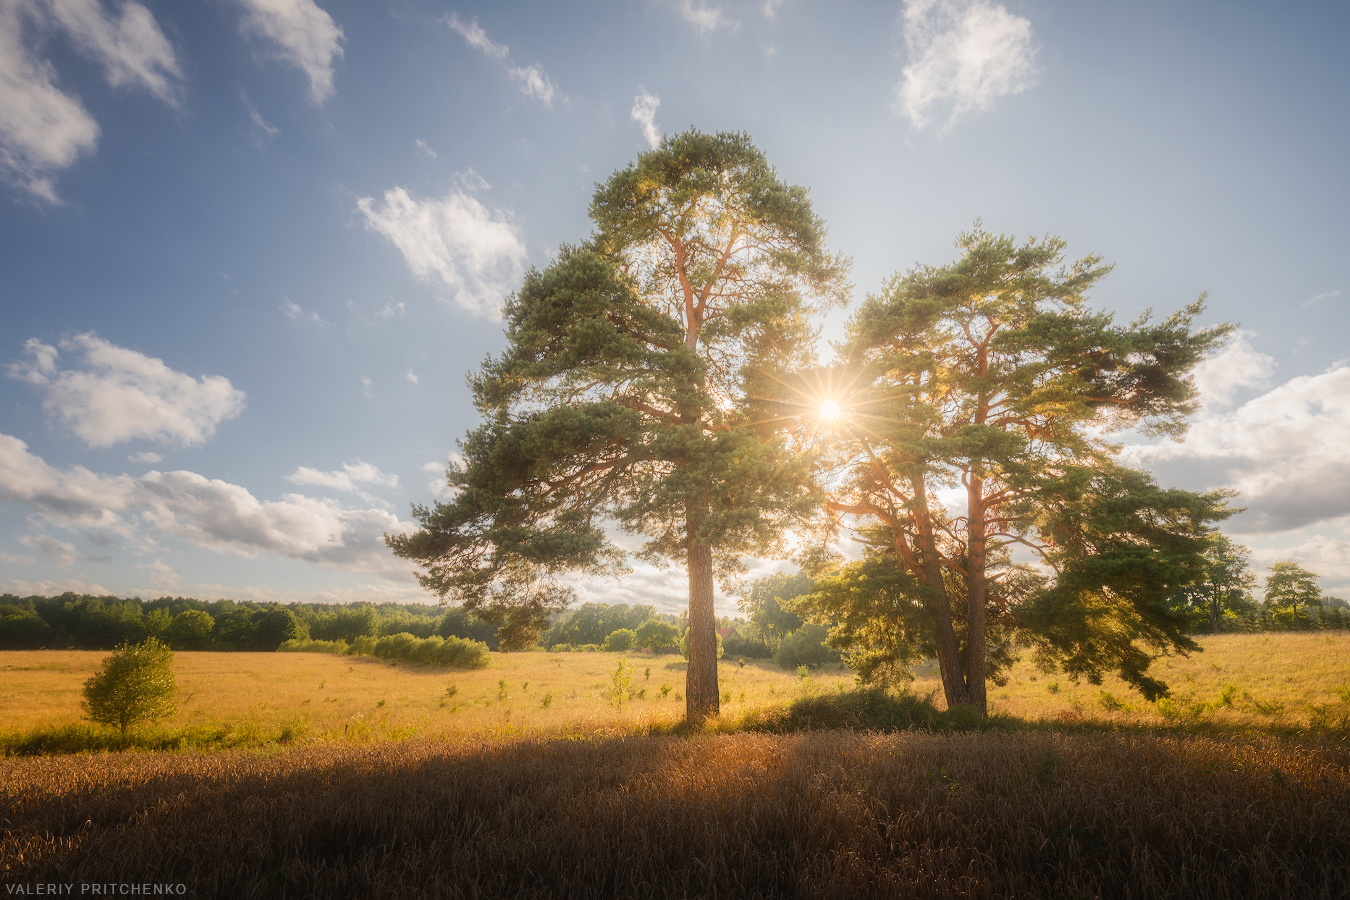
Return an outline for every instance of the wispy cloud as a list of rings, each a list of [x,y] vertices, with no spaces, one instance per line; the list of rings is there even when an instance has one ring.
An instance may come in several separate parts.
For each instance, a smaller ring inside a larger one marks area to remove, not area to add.
[[[151,13],[142,3],[124,2],[110,15],[98,0],[6,0],[0,3],[0,177],[46,203],[60,203],[54,183],[55,175],[95,149],[101,129],[77,97],[58,88],[54,66],[35,52],[48,34],[68,37],[80,55],[99,64],[108,83],[116,88],[142,88],[173,108],[178,108],[182,74],[176,54]]]
[[[761,7],[762,14],[767,18],[774,19],[778,10],[782,5],[785,0],[763,0]]]
[[[288,298],[283,298],[283,304],[279,308],[286,316],[294,321],[308,322],[323,328],[332,327],[332,323],[325,320],[315,311],[306,311],[296,303]]]
[[[434,159],[438,158],[438,154],[422,139],[416,139],[415,145],[418,155],[428,159]]]
[[[205,443],[220,422],[241,413],[246,396],[222,376],[205,376],[199,379],[170,369],[163,361],[112,344],[92,333],[85,333],[60,342],[60,350],[79,356],[77,368],[60,369],[58,348],[32,338],[25,344],[29,359],[9,365],[9,374],[39,389],[46,412],[92,447],[108,447],[134,438],[191,445]]]
[[[734,30],[739,27],[739,21],[731,17],[720,7],[708,5],[700,0],[675,0],[675,9],[684,20],[695,28],[701,35],[724,28]],[[778,4],[772,0],[767,0],[762,8],[765,14],[771,17]]]
[[[343,56],[342,42],[346,39],[343,32],[328,13],[311,0],[238,0],[245,11],[242,28],[246,34],[265,39],[271,43],[274,55],[283,62],[303,72],[309,80],[309,100],[319,107],[334,94],[334,71],[336,60]]]
[[[1031,25],[1027,19],[1010,13],[1003,5],[985,0],[905,0],[902,24],[909,58],[895,91],[898,108],[919,130],[929,125],[934,107],[951,107],[945,128],[970,111],[988,109],[1000,97],[1025,91],[1036,84],[1037,73]]]
[[[1317,294],[1301,304],[1305,308],[1325,301],[1334,299],[1342,295],[1342,290],[1337,289]]]
[[[254,128],[253,136],[255,145],[260,149],[264,147],[267,140],[274,138],[280,133],[280,129],[266,120],[245,93],[241,90],[240,97],[246,108]]]
[[[488,316],[497,315],[505,295],[513,289],[523,273],[527,252],[518,230],[505,212],[490,210],[463,188],[454,188],[442,198],[417,199],[400,186],[385,191],[382,202],[369,197],[359,199],[358,207],[370,229],[387,237],[399,250],[417,279],[440,284],[451,292],[454,302],[466,310]]]
[[[147,464],[156,465],[164,461],[164,456],[158,453],[145,451],[136,453],[128,456],[128,461],[143,464]]]
[[[419,385],[419,379],[412,369],[408,369],[405,374],[405,377],[407,381],[414,385]]]
[[[522,67],[513,64],[508,46],[492,41],[475,19],[466,23],[453,12],[443,21],[453,30],[460,34],[470,46],[503,67],[522,93],[550,108],[559,91],[539,64]]]
[[[632,119],[640,125],[643,135],[652,150],[656,149],[660,144],[662,134],[655,121],[655,113],[660,104],[660,99],[655,95],[641,89],[634,101],[630,114]]]

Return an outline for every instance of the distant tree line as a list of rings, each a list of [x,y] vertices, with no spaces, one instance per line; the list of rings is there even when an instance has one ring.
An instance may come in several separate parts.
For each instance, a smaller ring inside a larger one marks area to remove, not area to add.
[[[391,603],[310,604],[268,604],[228,600],[205,601],[183,597],[164,597],[152,600],[66,593],[55,597],[0,595],[0,650],[41,648],[108,650],[154,638],[175,650],[240,651],[274,651],[288,640],[316,650],[336,648],[382,656],[374,647],[428,646],[431,638],[480,641],[493,651],[540,647],[555,652],[598,650],[617,652],[644,650],[675,653],[687,645],[688,617],[658,614],[652,605],[587,604],[552,615],[541,635],[527,646],[503,646],[502,628],[463,608]],[[785,638],[803,627],[802,620],[790,613],[781,613],[770,597],[767,606],[752,619],[721,617],[716,622],[724,652],[734,657],[767,658],[777,655]],[[804,653],[794,648],[780,662],[788,668],[839,658],[823,645],[824,629],[809,624],[788,646],[815,644]],[[416,658],[404,653],[396,658]]]

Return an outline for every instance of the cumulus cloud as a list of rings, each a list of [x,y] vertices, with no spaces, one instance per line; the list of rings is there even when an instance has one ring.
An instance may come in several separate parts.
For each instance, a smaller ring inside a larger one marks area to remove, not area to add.
[[[447,470],[447,462],[430,461],[421,466],[421,470],[433,476],[427,483],[427,488],[436,500],[444,502],[449,500],[457,494],[458,490],[449,484],[446,476]],[[460,453],[452,452],[449,456],[448,465],[459,467],[467,464],[465,459]]]
[[[324,487],[347,492],[359,492],[363,485],[392,488],[398,487],[398,475],[385,473],[373,465],[358,461],[356,464],[343,464],[342,470],[324,471],[302,466],[286,478],[296,484]]]
[[[74,545],[44,534],[33,536],[25,535],[18,538],[19,542],[46,555],[51,561],[63,567],[71,565],[76,561],[78,554]]]
[[[60,342],[60,350],[80,356],[78,368],[60,370],[58,349],[33,338],[25,343],[29,359],[9,365],[9,374],[40,390],[46,412],[92,447],[107,447],[127,440],[144,439],[188,445],[201,444],[213,434],[218,423],[241,412],[246,396],[222,376],[205,376],[199,379],[170,369],[163,361],[107,342],[93,333],[85,333]]]
[[[1350,364],[1338,363],[1320,375],[1296,377],[1232,409],[1206,404],[1183,441],[1126,447],[1125,459],[1152,468],[1168,482],[1200,487],[1229,487],[1238,490],[1237,504],[1249,510],[1229,523],[1233,529],[1252,535],[1282,532],[1350,515],[1350,466],[1346,465],[1346,447],[1350,445]],[[1209,374],[1221,398],[1231,395],[1234,379],[1221,367]],[[1240,343],[1229,351],[1237,358],[1247,353]]]
[[[55,67],[35,53],[47,36],[61,35],[68,39],[80,55],[99,64],[109,85],[144,89],[172,107],[177,107],[182,73],[174,51],[149,10],[139,2],[124,2],[111,15],[98,0],[5,0],[0,3],[0,178],[49,203],[59,202],[54,183],[55,175],[95,149],[101,130],[78,98],[58,87]]]
[[[1037,74],[1030,21],[1009,12],[1003,5],[985,0],[906,0],[902,21],[909,62],[895,91],[898,108],[919,130],[927,126],[933,108],[951,106],[948,127],[968,111],[989,109],[997,98],[1022,92],[1035,85]]]
[[[453,12],[444,20],[450,28],[461,35],[470,46],[503,67],[522,93],[550,108],[554,99],[560,92],[539,64],[522,67],[516,66],[512,61],[508,47],[491,40],[476,20],[466,23]]]
[[[1275,369],[1275,362],[1273,357],[1255,350],[1249,342],[1250,334],[1239,332],[1219,353],[1204,360],[1195,368],[1194,377],[1203,404],[1207,406],[1227,406],[1236,394],[1241,388],[1257,388],[1266,386]]]
[[[244,33],[270,42],[277,58],[304,73],[309,81],[309,99],[316,106],[321,105],[334,94],[334,62],[343,56],[342,43],[345,39],[343,31],[328,14],[311,0],[239,0],[244,12],[242,27]]]
[[[524,269],[526,250],[520,234],[506,213],[490,210],[464,189],[454,188],[442,198],[415,199],[402,186],[385,191],[382,203],[368,197],[359,199],[358,208],[365,218],[367,228],[385,236],[399,249],[416,278],[437,283],[451,291],[454,301],[464,309],[486,316],[497,316],[503,297],[513,289]]]
[[[1324,591],[1350,600],[1350,518],[1327,524],[1338,527],[1326,528],[1327,533],[1297,534],[1294,543],[1281,542],[1279,546],[1253,547],[1252,558],[1258,568],[1268,568],[1277,561],[1292,560],[1318,576]]]
[[[642,89],[635,98],[633,107],[630,112],[631,118],[638,123],[650,148],[654,150],[660,145],[661,137],[661,132],[655,121],[655,113],[660,104],[660,98]]]
[[[349,509],[334,501],[287,493],[275,501],[261,501],[243,487],[188,471],[151,472],[142,477],[99,475],[77,465],[58,470],[30,452],[23,440],[0,433],[0,500],[21,504],[49,522],[64,526],[94,527],[126,535],[142,524],[212,550],[248,557],[270,554],[349,572],[406,572],[407,566],[397,561],[383,544],[383,533],[404,533],[413,527],[382,509]]]

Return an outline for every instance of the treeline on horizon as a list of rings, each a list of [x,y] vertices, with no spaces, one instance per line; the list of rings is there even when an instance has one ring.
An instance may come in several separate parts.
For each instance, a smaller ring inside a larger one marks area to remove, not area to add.
[[[498,627],[462,608],[400,603],[263,603],[170,596],[149,600],[68,592],[53,597],[0,594],[0,650],[45,649],[107,650],[155,636],[177,650],[236,651],[275,651],[288,641],[309,649],[360,648],[373,646],[373,640],[404,635],[424,640],[435,637],[479,642],[492,651],[542,649],[558,652],[653,650],[686,652],[687,616],[657,613],[652,605],[587,603],[551,617],[548,629],[515,646],[503,646]],[[841,652],[829,645],[829,625],[814,621],[809,596],[816,586],[810,576],[778,574],[752,582],[738,603],[743,616],[717,619],[719,649],[733,657],[773,659],[786,669],[840,660]],[[1290,615],[1248,593],[1241,602],[1226,603],[1216,630],[1213,612],[1191,598],[1178,598],[1177,602],[1191,610],[1193,632],[1253,632],[1350,628],[1350,603],[1326,595]]]
[[[177,650],[235,651],[276,651],[284,642],[319,642],[357,647],[359,640],[408,635],[421,639],[436,637],[479,641],[492,651],[541,648],[556,652],[642,649],[676,651],[687,628],[687,617],[656,613],[654,606],[588,603],[552,617],[548,628],[526,647],[502,647],[497,626],[461,608],[399,603],[261,603],[223,599],[208,601],[171,595],[150,600],[71,593],[54,596],[0,595],[0,650],[39,649],[107,650],[154,636]],[[726,617],[717,620],[726,651],[737,657],[768,658],[780,651],[784,634],[802,628],[802,619],[775,609],[773,623]],[[839,658],[823,647],[824,629],[806,628],[818,649],[792,653],[782,661],[787,667]]]

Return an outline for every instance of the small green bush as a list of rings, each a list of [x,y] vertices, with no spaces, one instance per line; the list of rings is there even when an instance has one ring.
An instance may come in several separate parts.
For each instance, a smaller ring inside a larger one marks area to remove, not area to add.
[[[426,638],[418,638],[409,633],[401,633],[373,640],[369,654],[380,658],[406,660],[426,664],[466,669],[486,667],[490,662],[489,650],[486,644],[480,641],[455,637],[443,638],[434,635]],[[362,639],[358,638],[353,647],[353,652],[361,652]]]
[[[277,649],[281,652],[307,652],[328,653],[338,655],[349,655],[352,651],[352,647],[343,639],[330,640],[293,639],[283,642]]]
[[[82,706],[87,718],[99,724],[119,727],[124,738],[131,725],[168,717],[175,712],[176,685],[172,670],[173,651],[164,643],[153,637],[138,644],[123,644],[104,660],[99,671],[85,682]]]
[[[636,642],[636,634],[632,629],[622,628],[610,633],[605,639],[602,646],[606,652],[625,652],[633,648]]]
[[[803,665],[820,665],[838,659],[838,653],[824,643],[829,631],[825,626],[807,623],[784,637],[774,658],[776,663],[783,669],[794,670]]]

